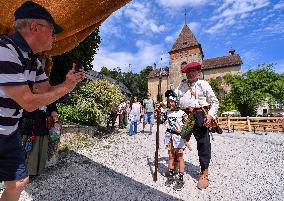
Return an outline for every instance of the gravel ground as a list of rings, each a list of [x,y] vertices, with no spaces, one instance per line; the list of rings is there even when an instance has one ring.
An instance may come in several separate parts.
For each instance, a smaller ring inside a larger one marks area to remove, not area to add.
[[[255,134],[246,132],[214,134],[214,141],[211,137],[212,149],[212,158],[209,171],[210,186],[205,190],[201,191],[196,188],[199,165],[194,137],[190,140],[194,150],[190,152],[186,149],[185,156],[186,165],[185,178],[185,187],[178,192],[164,185],[166,178],[159,174],[157,182],[153,181],[155,142],[155,135],[144,134],[140,133],[134,136],[128,136],[126,131],[120,131],[108,138],[94,141],[94,146],[76,151],[69,151],[61,156],[58,164],[49,168],[40,176],[30,183],[22,194],[20,200],[25,201],[32,200],[39,201],[84,200],[88,201],[95,200],[162,200],[187,200],[191,201],[200,200],[226,200],[230,201],[255,200],[284,200],[284,133],[261,133]],[[162,143],[160,143],[159,173],[161,173],[167,169],[167,152]],[[165,128],[161,125],[160,132],[161,139]]]

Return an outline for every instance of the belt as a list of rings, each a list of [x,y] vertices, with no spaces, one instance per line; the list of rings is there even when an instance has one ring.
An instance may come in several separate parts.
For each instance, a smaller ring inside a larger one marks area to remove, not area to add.
[[[171,129],[166,129],[166,133],[167,132],[174,134],[179,135],[181,134]]]
[[[202,108],[185,108],[184,111],[186,114],[196,114],[196,112],[203,112]]]

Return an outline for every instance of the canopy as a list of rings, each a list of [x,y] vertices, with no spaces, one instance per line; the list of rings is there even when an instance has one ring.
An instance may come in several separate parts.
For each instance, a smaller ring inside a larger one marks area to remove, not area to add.
[[[88,36],[108,17],[115,11],[123,6],[132,0],[34,0],[34,2],[38,3],[45,7],[52,15],[56,22],[64,28],[64,32],[57,35],[56,41],[53,46],[52,50],[46,52],[49,56],[53,56],[62,54],[74,48],[75,47]],[[14,20],[14,12],[20,5],[27,0],[0,0],[0,6],[1,10],[0,15],[0,35],[5,35],[9,34],[13,32]]]

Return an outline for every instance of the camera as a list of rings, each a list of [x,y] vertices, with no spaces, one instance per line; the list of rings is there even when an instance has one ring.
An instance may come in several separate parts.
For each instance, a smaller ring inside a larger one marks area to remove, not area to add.
[[[76,60],[75,63],[75,71],[77,72],[81,71],[79,70],[83,68],[82,63],[80,60]]]

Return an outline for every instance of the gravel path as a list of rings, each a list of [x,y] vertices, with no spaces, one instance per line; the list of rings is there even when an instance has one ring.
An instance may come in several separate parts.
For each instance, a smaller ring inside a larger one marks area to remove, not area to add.
[[[94,141],[94,146],[74,152],[70,151],[62,155],[58,164],[48,169],[40,176],[30,183],[23,193],[20,200],[50,201],[69,200],[79,201],[84,200],[88,201],[95,200],[154,200],[187,200],[191,201],[200,200],[226,200],[230,201],[255,200],[284,200],[284,133],[262,133],[256,134],[245,132],[234,133],[214,134],[212,142],[212,158],[209,171],[210,185],[208,189],[201,191],[196,188],[197,178],[199,167],[195,139],[191,138],[193,152],[186,150],[185,157],[186,162],[185,185],[184,189],[178,192],[164,186],[165,178],[158,173],[158,182],[153,182],[155,142],[155,135],[151,135],[139,133],[134,136],[129,136],[124,131],[111,136],[110,138]],[[159,173],[164,172],[167,168],[167,153],[162,143],[160,143]],[[165,128],[161,127],[161,137]]]

